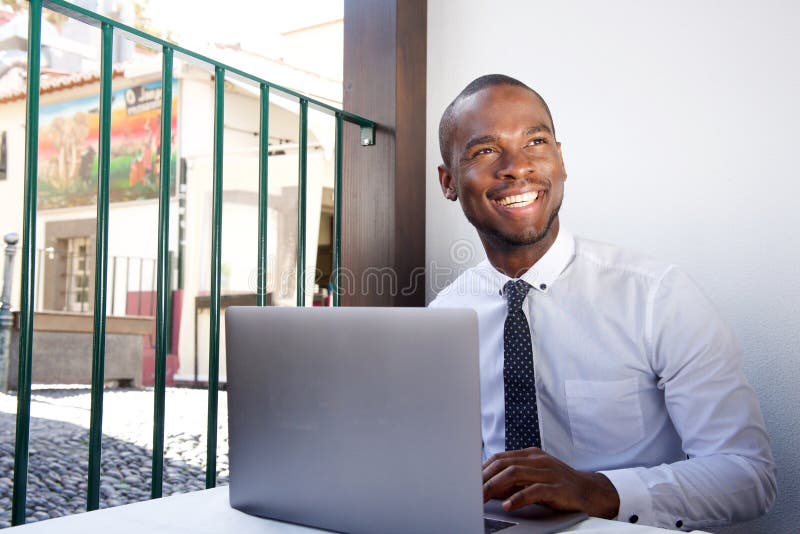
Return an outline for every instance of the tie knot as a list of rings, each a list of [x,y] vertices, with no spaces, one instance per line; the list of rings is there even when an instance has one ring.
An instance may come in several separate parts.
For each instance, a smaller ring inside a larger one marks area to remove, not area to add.
[[[520,309],[524,300],[532,286],[523,280],[519,279],[517,280],[511,280],[506,283],[503,290],[504,294],[507,298],[508,302],[509,311],[516,311]]]

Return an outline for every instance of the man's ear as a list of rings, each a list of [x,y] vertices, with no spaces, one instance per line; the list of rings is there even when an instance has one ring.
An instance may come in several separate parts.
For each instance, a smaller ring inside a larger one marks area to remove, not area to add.
[[[561,161],[562,168],[564,169],[564,179],[566,182],[567,176],[566,169],[563,158],[562,147],[561,142],[556,142],[559,157]]]
[[[440,187],[441,186],[444,197],[452,201],[456,201],[458,198],[457,192],[455,186],[456,185],[455,180],[445,165],[439,165],[438,168]]]

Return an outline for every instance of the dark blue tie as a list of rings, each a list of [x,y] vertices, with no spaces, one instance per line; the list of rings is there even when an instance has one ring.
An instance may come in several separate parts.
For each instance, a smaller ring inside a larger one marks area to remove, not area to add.
[[[538,421],[531,335],[529,325],[522,309],[522,305],[531,286],[523,280],[510,280],[504,287],[503,292],[508,302],[508,313],[504,327],[504,365],[503,370],[505,406],[505,450],[516,450],[531,447],[541,447],[541,442]]]

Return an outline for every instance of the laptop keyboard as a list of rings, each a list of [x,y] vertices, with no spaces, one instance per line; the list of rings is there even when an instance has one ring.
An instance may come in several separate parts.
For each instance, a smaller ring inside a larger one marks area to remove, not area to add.
[[[517,523],[499,520],[484,517],[484,530],[485,534],[491,534],[505,529],[513,526],[517,525]]]

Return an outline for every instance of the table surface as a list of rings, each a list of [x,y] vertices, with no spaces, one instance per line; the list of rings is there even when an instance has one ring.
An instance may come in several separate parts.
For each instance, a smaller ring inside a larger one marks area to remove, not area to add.
[[[82,534],[140,534],[144,532],[158,534],[234,534],[306,534],[322,532],[316,529],[270,520],[248,515],[230,507],[228,499],[228,486],[184,494],[52,519],[11,528],[8,532],[24,534],[33,533]],[[580,532],[584,534],[662,534],[669,531],[657,528],[595,518],[590,518],[566,530],[569,532]]]

